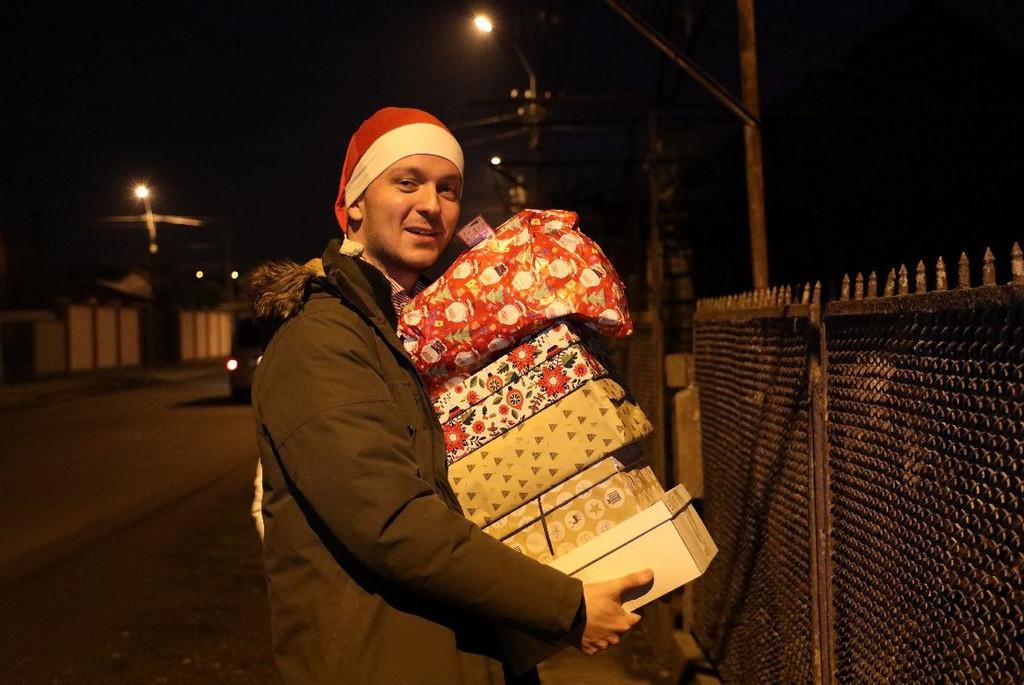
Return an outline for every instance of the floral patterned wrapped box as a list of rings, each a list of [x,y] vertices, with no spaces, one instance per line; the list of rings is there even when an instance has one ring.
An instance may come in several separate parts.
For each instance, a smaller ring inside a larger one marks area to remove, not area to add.
[[[584,345],[592,353],[600,351],[599,341],[588,329],[570,325],[561,319],[549,327],[527,338],[510,351],[503,354],[491,364],[472,374],[458,374],[452,377],[456,382],[432,395],[433,409],[439,421],[443,423],[508,385],[528,370],[548,361],[551,357],[577,343]]]
[[[598,536],[659,500],[665,492],[649,467],[631,471],[622,471],[622,465],[612,456],[587,468],[483,529],[509,546],[543,563],[547,563]]]
[[[647,418],[619,384],[610,378],[587,381],[576,391],[558,400],[532,417],[450,465],[448,471],[449,481],[468,519],[479,525],[484,525],[514,510],[528,500],[548,490],[554,485],[592,464],[651,433],[652,427]]]
[[[561,331],[547,330],[554,335],[541,334],[534,341],[519,346],[510,353],[451,391],[466,389],[443,402],[435,402],[435,406],[450,404],[447,421],[442,417],[448,464],[453,463],[486,444],[582,386],[586,381],[607,375],[607,369],[579,342],[557,351],[555,347],[543,347],[552,338],[569,339],[565,325],[560,325]],[[539,364],[534,363],[538,355],[544,358]]]
[[[576,213],[562,210],[524,210],[497,228],[494,235],[461,254],[447,272],[415,297],[399,320],[399,334],[432,395],[459,382],[488,363],[515,343],[565,316],[581,322],[606,335],[624,336],[633,331],[622,283],[608,259],[594,242],[578,230]]]

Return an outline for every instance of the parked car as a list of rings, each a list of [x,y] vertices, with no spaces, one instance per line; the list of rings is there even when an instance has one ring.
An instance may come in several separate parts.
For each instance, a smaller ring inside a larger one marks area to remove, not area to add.
[[[254,372],[262,357],[263,350],[259,326],[254,318],[243,318],[236,321],[232,345],[231,353],[226,363],[231,396],[235,401],[248,401],[250,397],[253,377]]]

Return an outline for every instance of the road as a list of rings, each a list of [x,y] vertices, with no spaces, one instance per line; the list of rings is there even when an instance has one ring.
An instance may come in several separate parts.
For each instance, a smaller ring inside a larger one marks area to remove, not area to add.
[[[23,685],[133,685],[138,684],[241,685],[277,682],[270,658],[269,621],[259,542],[248,513],[257,448],[250,408],[226,401],[226,383],[218,377],[73,398],[44,406],[0,412],[0,480],[6,500],[0,510],[4,538],[0,558],[0,683]],[[544,685],[653,683],[643,673],[654,660],[640,630],[631,632],[620,646],[592,659],[568,648],[541,668]]]
[[[6,500],[0,511],[4,542],[0,549],[0,662],[5,664],[0,683],[237,683],[272,682],[266,605],[258,542],[247,513],[256,449],[251,409],[228,402],[222,377],[75,398],[41,407],[0,412],[0,480]]]

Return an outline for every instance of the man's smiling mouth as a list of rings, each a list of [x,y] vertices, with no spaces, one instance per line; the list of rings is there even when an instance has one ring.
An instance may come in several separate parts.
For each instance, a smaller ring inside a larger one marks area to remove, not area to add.
[[[430,228],[418,227],[406,227],[405,230],[414,234],[424,236],[431,237],[435,237],[441,234],[439,231]]]

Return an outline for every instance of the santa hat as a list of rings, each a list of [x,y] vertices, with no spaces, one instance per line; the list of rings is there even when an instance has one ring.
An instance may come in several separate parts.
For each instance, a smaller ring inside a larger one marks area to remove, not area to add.
[[[439,156],[453,163],[462,175],[464,166],[463,153],[458,142],[440,120],[425,111],[409,108],[388,107],[378,111],[361,124],[350,140],[343,165],[338,196],[335,205],[335,213],[342,230],[347,232],[348,224],[347,208],[359,198],[372,181],[398,160],[411,155],[426,154]]]

